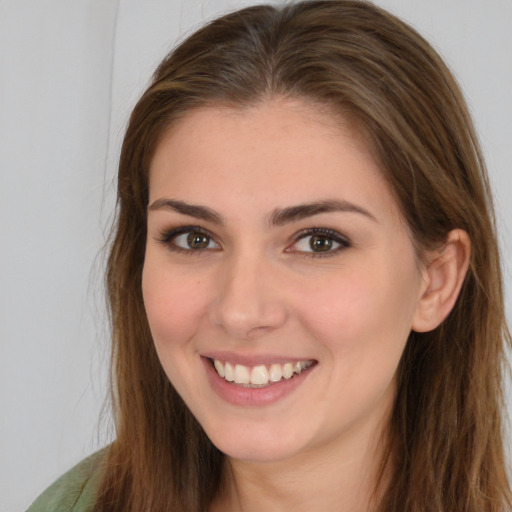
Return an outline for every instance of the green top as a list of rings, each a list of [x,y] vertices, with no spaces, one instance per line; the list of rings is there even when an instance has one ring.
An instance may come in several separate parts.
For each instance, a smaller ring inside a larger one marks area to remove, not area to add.
[[[82,461],[62,476],[39,496],[36,500],[29,508],[26,512],[92,512],[95,503],[97,489],[101,478],[101,463],[102,457],[105,453],[105,450],[101,450]]]

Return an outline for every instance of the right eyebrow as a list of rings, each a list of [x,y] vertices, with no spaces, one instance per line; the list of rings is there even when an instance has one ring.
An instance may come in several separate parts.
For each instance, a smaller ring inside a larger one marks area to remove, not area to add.
[[[172,199],[163,198],[158,199],[148,206],[148,211],[161,210],[168,210],[177,212],[189,216],[216,224],[223,225],[223,220],[221,216],[209,208],[208,207],[195,205]]]

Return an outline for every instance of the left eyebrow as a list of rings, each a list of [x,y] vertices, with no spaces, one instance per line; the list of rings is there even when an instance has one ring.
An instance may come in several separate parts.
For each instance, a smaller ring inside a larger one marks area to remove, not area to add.
[[[269,220],[270,225],[277,226],[281,226],[285,224],[323,213],[340,212],[357,213],[365,216],[375,222],[378,222],[374,215],[364,208],[355,204],[341,200],[321,200],[323,201],[312,202],[275,210],[271,214]]]

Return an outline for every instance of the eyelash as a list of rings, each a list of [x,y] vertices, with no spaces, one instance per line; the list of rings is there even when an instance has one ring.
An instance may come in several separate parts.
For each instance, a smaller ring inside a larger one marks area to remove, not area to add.
[[[336,231],[326,228],[308,228],[301,231],[294,236],[294,241],[292,246],[307,238],[316,236],[325,237],[326,240],[330,240],[340,245],[332,250],[328,250],[324,252],[306,251],[294,251],[289,248],[285,252],[298,252],[306,257],[319,258],[335,256],[337,254],[350,247],[351,247],[351,242],[347,238]]]
[[[318,258],[333,256],[351,246],[351,242],[346,237],[335,231],[327,228],[307,228],[294,235],[293,242],[284,252],[298,253],[305,257]],[[164,245],[170,250],[174,252],[190,255],[199,255],[212,249],[207,248],[187,249],[178,246],[174,242],[179,235],[190,234],[196,234],[203,235],[209,239],[209,242],[213,242],[218,245],[218,243],[209,231],[199,226],[180,226],[180,227],[164,230],[160,234],[156,239],[160,243]],[[329,240],[339,245],[331,250],[327,250],[323,252],[294,250],[293,247],[306,238],[315,236],[324,237],[325,240]]]
[[[214,238],[209,231],[199,226],[187,225],[189,226],[182,226],[162,231],[156,239],[170,250],[174,252],[190,255],[198,255],[204,252],[204,250],[212,250],[210,249],[186,249],[178,246],[174,242],[178,236],[186,234],[191,234],[193,233],[203,235],[216,243]]]

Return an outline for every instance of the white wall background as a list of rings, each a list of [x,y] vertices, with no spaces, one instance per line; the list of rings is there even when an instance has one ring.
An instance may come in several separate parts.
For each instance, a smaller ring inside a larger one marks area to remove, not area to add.
[[[99,427],[100,410],[107,391],[108,336],[105,327],[101,290],[102,248],[113,204],[113,180],[122,134],[128,114],[156,65],[178,39],[218,12],[254,3],[250,1],[203,0],[0,0],[0,512],[22,511],[52,481],[81,458],[108,442],[108,429]],[[512,2],[508,0],[375,0],[414,25],[432,42],[452,67],[467,96],[481,138],[497,194],[508,297],[507,310],[511,320],[512,204],[508,199],[512,194]]]

